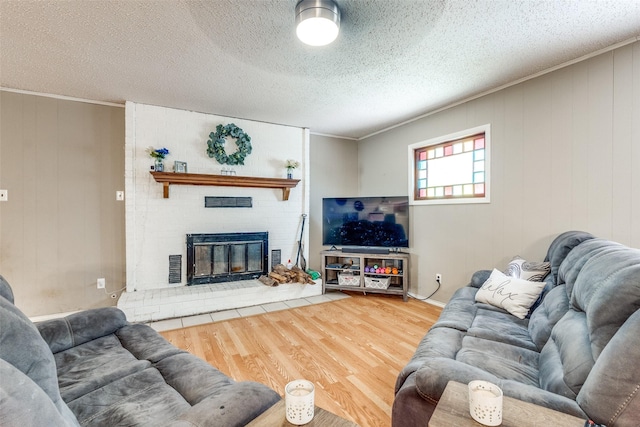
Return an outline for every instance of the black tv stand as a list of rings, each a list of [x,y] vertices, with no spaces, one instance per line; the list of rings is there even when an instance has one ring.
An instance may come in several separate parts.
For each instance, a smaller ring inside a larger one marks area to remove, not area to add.
[[[363,247],[343,247],[342,250],[343,253],[353,253],[376,254],[389,254],[389,248]]]

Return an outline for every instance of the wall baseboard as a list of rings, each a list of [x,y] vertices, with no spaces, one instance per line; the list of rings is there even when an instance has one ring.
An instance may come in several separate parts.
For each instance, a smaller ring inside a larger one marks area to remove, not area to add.
[[[444,308],[446,304],[436,300],[430,298],[426,298],[420,295],[415,294],[411,293],[408,293],[409,296],[420,301],[439,307]]]
[[[77,311],[49,314],[50,315],[45,315],[30,317],[28,318],[34,323],[36,323],[59,318],[65,317],[72,314],[77,313],[84,310],[77,310]]]

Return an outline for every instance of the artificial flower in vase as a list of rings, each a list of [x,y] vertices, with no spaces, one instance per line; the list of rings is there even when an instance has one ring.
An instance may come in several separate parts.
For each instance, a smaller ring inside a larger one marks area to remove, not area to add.
[[[288,161],[287,159],[285,166],[287,170],[287,177],[288,179],[292,179],[292,175],[293,169],[294,169],[300,166],[300,163],[297,161],[289,159]]]
[[[163,172],[164,170],[163,159],[164,161],[165,156],[169,154],[169,150],[166,148],[155,149],[152,147],[147,147],[147,151],[152,158],[154,158],[154,170],[157,172]]]

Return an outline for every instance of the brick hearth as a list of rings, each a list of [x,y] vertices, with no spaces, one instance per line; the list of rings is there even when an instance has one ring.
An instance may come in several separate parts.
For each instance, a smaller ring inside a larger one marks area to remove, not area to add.
[[[239,308],[320,295],[322,294],[322,280],[317,280],[315,285],[295,283],[269,287],[256,280],[241,281],[192,286],[182,286],[169,288],[155,289],[123,293],[118,302],[117,306],[125,312],[129,321],[136,322],[144,322],[188,316],[231,309]]]

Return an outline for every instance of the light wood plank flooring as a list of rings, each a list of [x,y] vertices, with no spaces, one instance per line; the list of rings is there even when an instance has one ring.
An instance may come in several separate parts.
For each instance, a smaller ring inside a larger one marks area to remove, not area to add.
[[[440,314],[441,308],[412,299],[405,303],[399,297],[370,294],[351,293],[351,297],[331,302],[162,332],[163,336],[175,345],[203,359],[236,380],[253,380],[267,385],[282,394],[285,384],[294,379],[303,378],[313,381],[316,386],[316,405],[363,426],[390,426],[394,386],[398,373],[410,359],[421,339]]]

